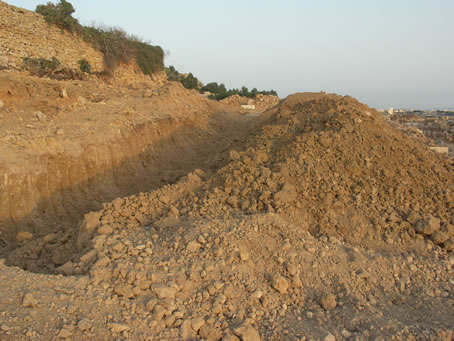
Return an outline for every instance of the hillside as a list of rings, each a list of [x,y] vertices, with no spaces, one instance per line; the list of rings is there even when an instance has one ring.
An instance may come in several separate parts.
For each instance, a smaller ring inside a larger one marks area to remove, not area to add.
[[[23,9],[12,6],[0,0],[0,69],[25,70],[24,58],[51,60],[55,58],[60,62],[59,69],[80,70],[80,60],[86,60],[91,67],[91,73],[101,73],[106,70],[105,59],[103,54],[77,34],[68,32],[54,25],[49,25],[42,15]],[[150,76],[144,75],[132,58],[129,63],[124,63],[115,68],[111,81],[125,85],[145,83],[152,83],[163,84],[166,80],[165,71],[159,72]]]
[[[63,49],[73,37],[48,25],[39,15],[0,2],[1,38],[0,106],[0,340],[225,340],[230,341],[285,340],[454,340],[454,170],[449,161],[389,123],[380,113],[348,96],[320,93],[297,93],[275,103],[266,112],[242,115],[238,107],[213,101],[179,83],[140,74],[135,63],[119,67],[124,77],[117,73],[108,79],[87,74],[81,79],[53,79],[35,76],[19,65],[24,58],[59,58],[64,68],[77,68],[81,52],[94,68],[101,68],[103,57],[80,40]],[[37,36],[47,37],[38,47]],[[46,53],[51,45],[62,47]]]

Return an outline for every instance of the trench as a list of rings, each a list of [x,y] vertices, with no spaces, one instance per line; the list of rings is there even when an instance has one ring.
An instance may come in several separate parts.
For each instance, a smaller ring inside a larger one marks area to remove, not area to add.
[[[75,233],[81,220],[86,213],[101,209],[103,204],[109,202],[118,197],[124,197],[154,190],[164,185],[173,183],[183,176],[197,168],[209,173],[226,164],[230,146],[246,135],[254,119],[239,114],[219,112],[208,117],[207,121],[201,124],[201,120],[182,120],[168,119],[146,123],[135,127],[118,139],[99,144],[87,144],[82,146],[82,152],[77,156],[62,154],[42,155],[31,161],[41,165],[38,171],[25,173],[19,171],[0,174],[0,258],[4,258],[6,265],[17,266],[33,272],[50,273],[48,265],[40,261],[39,257],[26,247],[28,241],[18,241],[17,237],[20,232],[30,233],[33,239],[54,233],[64,237]]]

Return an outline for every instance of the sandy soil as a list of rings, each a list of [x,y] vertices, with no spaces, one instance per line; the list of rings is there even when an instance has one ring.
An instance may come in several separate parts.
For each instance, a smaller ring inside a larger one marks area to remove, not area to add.
[[[159,89],[118,89],[94,82],[58,82],[28,78],[22,75],[2,74],[0,80],[4,105],[0,110],[1,136],[1,169],[4,174],[50,174],[58,179],[54,193],[32,190],[41,183],[32,176],[8,186],[22,186],[17,195],[8,195],[9,204],[3,225],[3,242],[0,278],[0,339],[47,340],[51,339],[92,340],[130,339],[137,340],[453,340],[454,320],[454,172],[449,162],[388,124],[376,111],[351,98],[320,93],[294,94],[260,116],[244,116],[171,83]],[[106,160],[129,161],[125,164],[87,160],[88,145],[101,151],[105,144],[115,145]],[[54,153],[65,166],[41,168],[40,157]],[[18,195],[31,200],[13,215],[11,209]],[[86,169],[85,173],[64,177],[57,174],[73,167]],[[68,200],[75,203],[72,215],[68,210]],[[55,144],[43,144],[54,138]]]

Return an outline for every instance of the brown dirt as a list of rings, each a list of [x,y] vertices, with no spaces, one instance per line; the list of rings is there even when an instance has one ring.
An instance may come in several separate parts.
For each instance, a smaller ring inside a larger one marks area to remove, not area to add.
[[[294,94],[258,118],[225,112],[227,108],[209,101],[174,84],[155,90],[153,96],[144,98],[144,90],[109,88],[96,83],[43,81],[35,85],[39,89],[65,84],[70,97],[57,102],[56,113],[46,123],[21,135],[29,113],[43,96],[25,102],[6,98],[2,114],[8,131],[1,162],[5,170],[27,173],[39,166],[35,154],[51,154],[51,149],[32,148],[35,142],[22,146],[15,141],[43,141],[58,127],[63,127],[54,148],[62,148],[68,141],[82,147],[87,139],[95,146],[115,143],[110,159],[127,159],[125,177],[117,177],[113,188],[120,193],[113,201],[114,190],[94,201],[99,207],[78,220],[60,212],[59,222],[51,224],[52,213],[35,211],[32,219],[46,217],[31,229],[14,219],[18,241],[7,239],[0,274],[3,294],[0,299],[0,338],[30,339],[235,340],[386,340],[390,339],[453,340],[454,313],[454,174],[450,163],[386,123],[377,112],[351,98],[319,93]],[[74,183],[80,189],[71,198],[84,204],[87,194],[102,187],[110,167],[94,166],[86,181]],[[62,160],[71,151],[74,164],[87,158],[85,149],[59,149]],[[107,127],[116,124],[123,128],[141,122],[146,128],[129,130],[117,138]],[[128,161],[138,154],[156,158],[138,168]],[[166,125],[155,123],[154,129],[148,127],[158,117],[167,119]],[[130,150],[115,154],[132,139]],[[75,210],[80,214],[90,211],[87,204]],[[17,87],[24,83],[42,81],[19,78]],[[165,132],[165,140],[154,137],[158,130]],[[60,194],[61,205],[67,206],[68,198]],[[66,180],[55,187],[72,188]],[[82,106],[75,95],[89,99]],[[47,91],[49,99],[60,93]],[[11,235],[13,224],[4,225]],[[93,119],[83,126],[88,114]],[[146,182],[148,173],[155,181]],[[22,185],[22,196],[29,195]]]
[[[148,85],[139,89],[110,86],[100,81],[80,82],[42,80],[14,73],[0,73],[0,95],[4,105],[0,113],[0,175],[2,179],[0,186],[0,239],[10,242],[22,230],[41,234],[52,231],[44,227],[50,223],[55,225],[55,220],[64,225],[77,223],[87,212],[101,208],[101,204],[117,197],[148,191],[172,182],[197,167],[210,171],[223,162],[229,143],[243,134],[251,118],[244,117],[199,95],[186,91],[178,83],[169,83],[160,89],[154,89]]]

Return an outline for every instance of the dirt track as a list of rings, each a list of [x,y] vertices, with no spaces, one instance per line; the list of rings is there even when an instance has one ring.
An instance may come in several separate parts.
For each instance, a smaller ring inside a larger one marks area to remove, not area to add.
[[[377,112],[351,98],[324,94],[295,94],[258,118],[231,113],[231,108],[213,103],[172,83],[160,89],[131,89],[111,87],[98,83],[40,81],[8,74],[0,87],[13,88],[1,111],[1,171],[25,175],[8,177],[7,196],[2,198],[2,228],[5,244],[0,274],[3,294],[0,299],[0,339],[20,339],[245,340],[386,340],[390,339],[453,340],[454,319],[453,195],[454,175],[450,163],[387,124]]]

